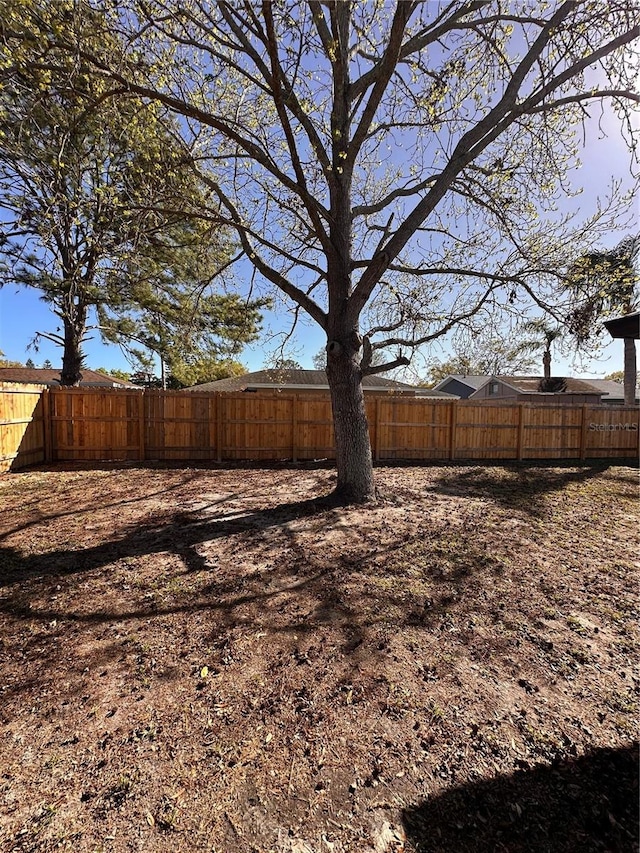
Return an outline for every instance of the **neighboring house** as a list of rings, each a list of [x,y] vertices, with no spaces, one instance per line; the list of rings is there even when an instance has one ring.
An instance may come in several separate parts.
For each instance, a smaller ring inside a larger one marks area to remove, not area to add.
[[[434,386],[434,391],[445,392],[454,395],[462,399],[467,399],[484,385],[491,377],[486,375],[449,375]]]
[[[541,390],[545,378],[538,376],[475,376],[452,375],[441,381],[434,389],[440,391],[452,391],[467,399],[474,400],[525,402],[541,404],[580,404],[599,405],[602,401],[602,392],[588,381],[567,377],[554,379],[562,390],[552,391]]]
[[[554,377],[559,384],[562,390],[552,391],[542,391],[544,376],[491,376],[485,384],[471,395],[470,400],[508,400],[512,402],[556,405],[560,403],[567,405],[585,405],[598,406],[602,401],[602,394],[598,389],[581,379],[574,379],[570,377]]]
[[[60,387],[60,370],[56,369],[36,368],[22,368],[9,367],[0,369],[0,382],[16,384],[35,384],[46,385],[50,387]],[[79,387],[85,388],[92,387],[117,388],[136,388],[137,386],[124,380],[88,369],[82,369],[82,379]]]
[[[624,405],[624,387],[622,383],[613,380],[599,379],[592,379],[590,378],[586,380],[591,385],[599,390],[602,394],[602,403],[609,405]],[[635,402],[637,405],[640,401],[640,389],[636,389],[636,397]]]
[[[225,392],[294,391],[298,393],[311,394],[316,393],[325,394],[330,390],[325,370],[287,369],[268,369],[190,387],[184,390],[196,392]],[[435,399],[455,399],[454,395],[442,392],[420,388],[376,375],[364,376],[362,384],[366,395],[394,395],[398,394],[425,397],[431,397]]]

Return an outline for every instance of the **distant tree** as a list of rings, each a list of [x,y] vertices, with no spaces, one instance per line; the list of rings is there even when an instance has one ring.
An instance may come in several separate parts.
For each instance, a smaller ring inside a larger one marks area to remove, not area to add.
[[[241,375],[247,372],[243,364],[233,360],[226,360],[222,361],[214,357],[200,356],[188,360],[178,361],[172,364],[167,383],[169,388],[180,388],[193,386]]]
[[[618,382],[623,383],[624,379],[624,371],[615,371],[605,375],[604,379]]]
[[[30,358],[28,359],[27,360],[25,366],[26,367],[30,369],[34,369],[35,368],[35,364],[31,358]]]
[[[546,391],[561,390],[559,385],[553,382],[551,373],[552,355],[552,347],[554,342],[558,342],[562,339],[563,331],[561,327],[544,316],[525,322],[524,328],[530,339],[523,346],[531,352],[542,351],[543,377],[540,390]]]
[[[323,348],[312,356],[312,362],[315,369],[320,370],[325,370],[326,366],[327,358],[326,350],[327,349]]]
[[[129,381],[133,384],[141,387],[150,388],[162,388],[162,380],[151,371],[140,370],[135,372],[130,376]]]
[[[637,309],[640,296],[638,288],[640,277],[638,270],[638,259],[640,252],[640,235],[626,237],[612,249],[592,251],[579,257],[569,268],[566,284],[572,303],[572,308],[568,315],[567,326],[579,349],[589,348],[607,333],[603,324],[604,320],[629,313]],[[623,373],[625,404],[632,406],[635,401],[637,378],[636,349],[634,338],[624,339],[624,369]]]
[[[515,343],[506,342],[507,335],[495,334],[476,337],[461,336],[456,340],[451,357],[431,364],[424,383],[430,387],[437,384],[449,375],[475,375],[504,376],[520,374],[530,370],[534,363],[534,357],[529,347],[529,341],[522,338],[522,331],[508,334],[508,341],[520,341]]]
[[[265,363],[265,369],[280,370],[284,370],[303,369],[301,364],[293,358],[283,357],[277,357]]]
[[[327,360],[327,353],[326,348],[322,348],[311,358],[315,369],[322,370],[326,370]],[[375,367],[383,364],[386,360],[384,354],[378,350],[371,353],[371,365]],[[380,372],[383,374],[389,372],[385,370]]]
[[[96,372],[102,373],[102,374],[126,381],[130,381],[131,372],[119,369],[99,367],[95,368]]]
[[[230,259],[220,226],[192,216],[205,207],[203,186],[194,175],[189,152],[160,107],[121,92],[117,100],[109,98],[106,80],[92,73],[81,55],[88,49],[103,57],[119,51],[117,39],[107,28],[106,15],[82,1],[0,0],[0,95],[0,206],[5,213],[0,228],[0,285],[8,281],[39,290],[61,324],[55,331],[41,331],[37,335],[63,347],[61,384],[78,384],[81,375],[83,342],[94,328],[107,340],[125,344],[143,339],[145,346],[168,358],[159,328],[171,329],[169,348],[193,339],[192,329],[209,325],[213,313],[220,331],[225,306],[233,313],[233,334],[237,340],[241,299],[208,293],[216,271]],[[6,34],[10,25],[30,26],[36,40],[29,45]],[[63,37],[75,46],[73,54],[50,47],[53,37]],[[254,336],[258,314],[250,304],[245,325]],[[42,52],[57,66],[53,73],[41,67]]]

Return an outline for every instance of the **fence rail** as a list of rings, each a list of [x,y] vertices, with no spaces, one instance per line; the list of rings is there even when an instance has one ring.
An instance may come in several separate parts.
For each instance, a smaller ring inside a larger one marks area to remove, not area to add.
[[[290,460],[297,461],[335,457],[330,400],[328,396],[280,393],[268,394],[239,393],[225,394],[118,389],[47,389],[40,386],[0,386],[0,473],[38,463],[80,460],[160,460],[175,461]],[[366,399],[373,455],[376,461],[437,460],[486,460],[634,458],[639,455],[639,413],[637,408],[582,405],[578,406],[431,400],[427,398],[380,396]]]

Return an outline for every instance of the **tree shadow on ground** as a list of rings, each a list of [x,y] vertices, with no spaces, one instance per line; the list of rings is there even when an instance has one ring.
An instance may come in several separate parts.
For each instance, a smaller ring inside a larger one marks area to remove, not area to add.
[[[529,463],[517,463],[489,466],[479,463],[452,467],[448,465],[436,483],[427,490],[441,495],[486,499],[511,510],[519,510],[536,517],[542,516],[545,508],[544,498],[563,491],[568,485],[584,483],[599,475],[613,464],[619,467],[619,461],[615,459],[614,463],[606,462],[585,465],[580,463],[552,463],[536,465]],[[634,470],[630,465],[630,476]]]
[[[638,747],[637,743],[627,748],[594,750],[577,759],[561,762],[554,766],[540,766],[520,772],[451,789],[438,796],[403,811],[403,819],[407,837],[417,853],[490,853],[496,851],[517,853],[638,853]]]
[[[326,511],[335,505],[330,498],[318,498],[283,504],[263,510],[223,513],[204,519],[182,512],[158,519],[157,523],[142,525],[138,523],[124,536],[104,542],[90,548],[76,549],[71,548],[39,554],[23,555],[10,547],[0,547],[0,587],[39,577],[63,576],[79,573],[86,573],[123,558],[153,554],[166,549],[181,555],[188,570],[198,571],[209,567],[194,548],[199,544],[236,534],[282,527],[291,521]],[[217,503],[225,503],[221,501],[210,504],[210,509]]]

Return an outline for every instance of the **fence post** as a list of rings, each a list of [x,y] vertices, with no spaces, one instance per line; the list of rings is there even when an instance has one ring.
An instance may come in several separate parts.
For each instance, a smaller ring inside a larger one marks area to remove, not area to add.
[[[138,453],[140,461],[144,461],[146,456],[145,437],[145,391],[143,387],[139,393],[138,413],[139,435],[139,451]]]
[[[45,388],[42,392],[42,406],[43,428],[44,452],[44,462],[49,464],[52,460],[52,420],[51,411],[50,388]]]
[[[375,420],[374,427],[375,431],[374,440],[374,461],[377,463],[380,459],[381,431],[381,399],[378,395],[375,399]]]
[[[298,420],[297,422],[298,414],[298,394],[294,393],[292,399],[292,460],[295,464],[298,460],[297,448],[298,446],[297,438]]]
[[[458,411],[457,400],[452,400],[450,406],[451,407],[450,416],[449,445],[449,458],[452,462],[455,458],[456,449],[457,417]]]
[[[581,433],[580,442],[580,460],[586,460],[587,438],[588,423],[587,412],[587,405],[582,405],[582,412]]]
[[[218,393],[216,397],[216,436],[217,460],[220,464],[222,460],[222,437],[223,433],[222,410],[222,394]]]
[[[525,421],[525,404],[521,403],[520,402],[519,407],[518,436],[517,439],[517,460],[522,461],[524,457],[524,443]]]

